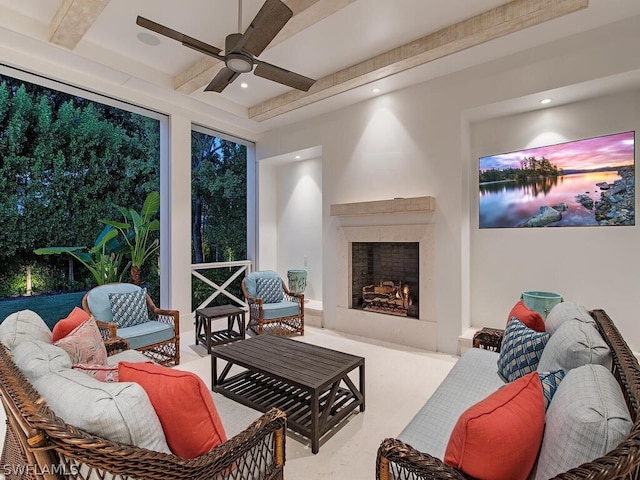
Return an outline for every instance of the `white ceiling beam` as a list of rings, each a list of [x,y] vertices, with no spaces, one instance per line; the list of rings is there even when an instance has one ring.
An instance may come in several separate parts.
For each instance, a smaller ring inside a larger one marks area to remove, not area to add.
[[[324,19],[355,1],[356,0],[283,0],[293,12],[293,16],[269,45],[268,49],[284,41],[305,29]],[[223,62],[214,58],[205,56],[186,70],[178,74],[174,79],[174,89],[188,95],[207,85],[220,69],[224,66]]]
[[[73,50],[85,34],[101,13],[110,0],[64,0],[63,4],[59,8],[50,25],[49,32],[49,40],[50,42],[64,47],[68,49]]]
[[[249,118],[256,121],[263,121],[372,82],[504,36],[518,31],[588,7],[589,0],[514,0],[505,4],[388,51],[357,64],[319,79],[308,92],[293,90],[249,108]]]

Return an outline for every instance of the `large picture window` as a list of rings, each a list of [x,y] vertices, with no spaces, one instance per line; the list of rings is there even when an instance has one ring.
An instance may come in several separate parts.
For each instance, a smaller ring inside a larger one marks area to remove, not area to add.
[[[29,82],[0,72],[0,216],[4,225],[0,232],[0,298],[45,293],[83,291],[95,285],[95,280],[86,266],[69,255],[35,255],[34,250],[45,247],[85,247],[88,252],[105,226],[101,219],[123,220],[118,206],[139,211],[149,193],[160,189],[160,115],[87,92],[61,85],[59,91],[51,81],[35,77]],[[142,276],[155,300],[159,303],[159,279],[158,262],[156,256],[143,266]],[[123,281],[129,280],[127,263],[124,258],[119,272]],[[20,307],[5,303],[7,309],[14,311]],[[4,317],[0,303],[0,320]]]
[[[192,134],[192,263],[197,265],[224,262],[232,262],[252,258],[249,221],[253,214],[249,206],[253,191],[251,186],[253,149],[252,143],[201,127],[193,126]],[[206,285],[194,278],[192,285],[193,289],[193,306],[194,310],[211,292]],[[214,269],[207,270],[203,269],[199,272],[217,284],[223,283],[227,272]],[[240,297],[239,281],[229,289]],[[222,297],[218,300],[226,303],[228,299]]]

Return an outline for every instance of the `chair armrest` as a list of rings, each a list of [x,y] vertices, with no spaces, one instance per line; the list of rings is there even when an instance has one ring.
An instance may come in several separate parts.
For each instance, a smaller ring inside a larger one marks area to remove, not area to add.
[[[291,292],[283,282],[283,287],[285,295],[299,299],[303,304],[304,301],[304,293],[297,293]]]
[[[104,343],[107,351],[107,355],[110,356],[121,352],[130,349],[130,343],[125,339],[121,337],[116,337],[105,341]]]
[[[179,311],[177,310],[162,309],[157,307],[149,295],[147,295],[147,306],[151,317],[159,321],[167,323],[172,323],[174,326],[174,330],[177,334],[179,331]]]
[[[417,479],[468,480],[465,476],[457,470],[444,464],[440,459],[419,451],[410,445],[393,438],[384,439],[378,450],[376,461],[376,480],[389,480],[397,478],[408,479]]]
[[[96,319],[96,323],[103,339],[105,342],[109,340],[117,338],[117,324],[113,322],[106,322]]]

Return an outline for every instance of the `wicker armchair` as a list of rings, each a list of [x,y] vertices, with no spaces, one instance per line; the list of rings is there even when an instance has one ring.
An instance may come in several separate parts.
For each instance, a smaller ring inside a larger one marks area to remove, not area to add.
[[[96,287],[87,292],[83,298],[82,303],[83,309],[95,317],[104,340],[108,340],[118,337],[126,339],[130,344],[132,348],[140,351],[157,363],[164,365],[178,365],[180,361],[180,341],[179,312],[175,310],[167,310],[156,307],[150,296],[146,294],[146,304],[149,323],[121,328],[114,322],[109,302],[109,293],[129,293],[141,289],[137,285],[125,283],[113,283]]]
[[[609,316],[602,310],[595,310],[590,313],[595,320],[600,334],[609,346],[612,354],[612,371],[621,388],[634,424],[628,436],[619,444],[604,456],[554,477],[556,479],[622,480],[640,478],[640,365]],[[457,470],[444,464],[441,460],[418,450],[397,439],[390,438],[383,441],[378,450],[376,464],[376,480],[451,479],[467,480],[467,477]]]
[[[277,273],[273,271],[259,271],[247,275],[242,281],[242,290],[249,307],[249,321],[248,325],[251,330],[258,334],[268,333],[281,336],[296,334],[304,335],[304,294],[291,292]]]
[[[91,479],[112,480],[156,480],[177,479],[202,480],[206,479],[265,480],[282,479],[285,459],[285,439],[286,419],[283,413],[275,409],[264,414],[235,436],[207,453],[192,459],[188,459],[107,440],[67,424],[54,413],[16,366],[4,345],[0,342],[0,393],[7,418],[7,433],[0,461],[0,473],[8,480],[87,480]]]

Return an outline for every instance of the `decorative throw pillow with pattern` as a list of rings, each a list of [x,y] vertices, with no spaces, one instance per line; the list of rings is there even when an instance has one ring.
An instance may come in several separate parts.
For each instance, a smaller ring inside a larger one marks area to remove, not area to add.
[[[146,299],[147,295],[146,287],[142,289],[126,293],[110,293],[109,297],[114,322],[118,325],[118,328],[124,328],[144,323],[149,321]]]
[[[256,289],[257,297],[262,298],[264,303],[274,303],[281,302],[285,296],[282,287],[282,281],[278,278],[258,278],[256,281]]]

